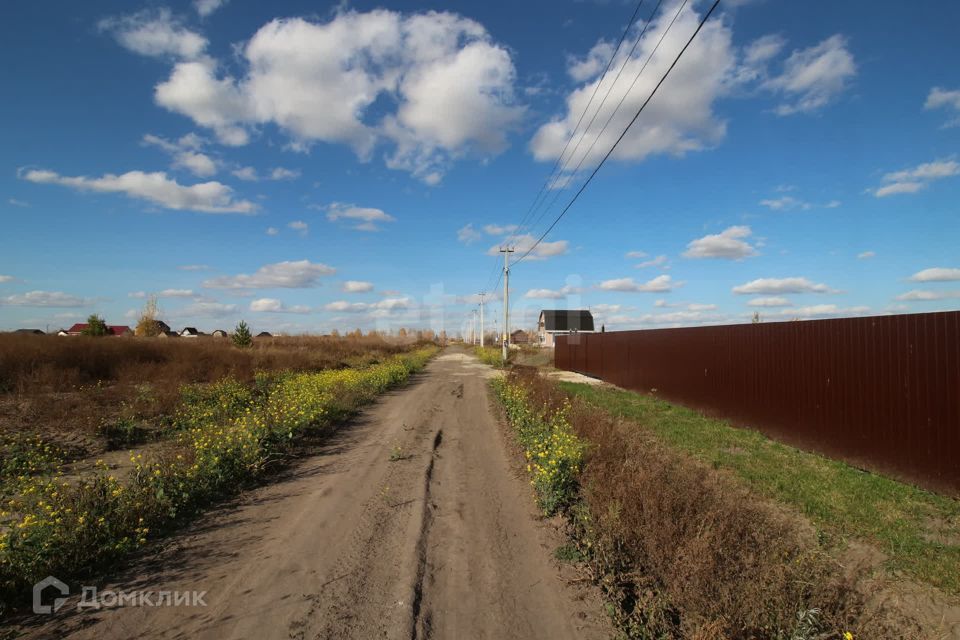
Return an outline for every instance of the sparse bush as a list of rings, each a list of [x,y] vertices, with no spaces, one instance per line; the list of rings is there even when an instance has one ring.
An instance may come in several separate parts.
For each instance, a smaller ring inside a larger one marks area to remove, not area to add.
[[[139,337],[155,337],[161,333],[161,327],[158,321],[159,308],[156,296],[151,295],[147,300],[135,329],[135,335]]]

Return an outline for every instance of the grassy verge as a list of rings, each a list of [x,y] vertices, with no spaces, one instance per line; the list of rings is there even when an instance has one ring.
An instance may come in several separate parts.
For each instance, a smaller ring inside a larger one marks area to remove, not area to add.
[[[502,358],[502,347],[485,346],[483,347],[475,346],[473,350],[474,355],[484,363],[496,367],[502,367],[503,363]],[[510,355],[508,351],[508,361]]]
[[[889,569],[901,571],[952,594],[960,594],[960,502],[882,476],[864,472],[841,462],[798,450],[771,440],[756,431],[736,428],[723,421],[707,418],[695,411],[673,405],[657,398],[623,390],[562,382],[564,390],[615,416],[630,420],[647,429],[669,446],[688,452],[716,468],[729,469],[760,493],[798,509],[825,533],[842,539],[859,538],[875,544],[888,556],[885,564]]]
[[[288,452],[298,436],[310,430],[326,428],[423,367],[437,349],[432,346],[394,357],[365,368],[271,375],[270,379],[258,380],[259,393],[249,394],[227,381],[198,396],[193,404],[178,417],[182,425],[174,444],[153,458],[130,454],[136,470],[130,479],[115,478],[105,467],[91,477],[70,483],[59,474],[21,474],[7,491],[0,509],[0,608],[23,600],[32,584],[49,574],[65,579],[90,573],[143,545],[152,537],[222,496],[230,494],[265,471]],[[36,460],[39,467],[48,462],[45,458]]]
[[[817,537],[800,517],[749,491],[731,476],[658,442],[653,436],[579,399],[570,397],[554,384],[529,371],[512,372],[492,385],[524,450],[539,504],[546,514],[563,513],[569,522],[575,547],[564,555],[586,558],[589,571],[606,596],[608,611],[623,636],[633,638],[676,638],[833,639],[866,633],[865,637],[889,637],[885,630],[858,623],[857,603],[849,599],[840,567],[825,554]]]

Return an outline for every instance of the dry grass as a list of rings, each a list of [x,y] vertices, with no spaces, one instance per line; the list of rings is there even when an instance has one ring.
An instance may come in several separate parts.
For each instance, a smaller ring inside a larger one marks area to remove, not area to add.
[[[728,423],[649,395],[603,386],[561,383],[560,387],[614,417],[629,420],[634,428],[653,435],[664,445],[691,455],[709,466],[728,471],[753,490],[800,513],[840,547],[847,540],[860,540],[874,546],[886,557],[881,564],[893,575],[903,573],[954,596],[960,595],[960,501],[920,489],[879,474],[867,473],[848,464],[773,441],[757,431],[735,427]]]
[[[813,528],[803,519],[750,491],[733,477],[663,445],[642,429],[614,418],[584,402],[574,401],[569,419],[574,431],[588,443],[588,455],[580,478],[582,505],[573,513],[609,594],[619,605],[618,621],[630,634],[645,637],[704,637],[765,638],[790,637],[797,629],[797,614],[818,607],[823,630],[858,632],[850,613],[853,606],[837,565],[822,551]],[[527,371],[521,381],[532,390],[530,404],[558,406],[566,396],[556,386]]]
[[[0,391],[26,395],[41,391],[67,391],[100,382],[174,384],[214,381],[229,375],[242,380],[251,380],[255,371],[287,370],[306,371],[345,367],[405,351],[410,347],[375,336],[343,338],[329,337],[302,337],[259,339],[248,349],[236,349],[228,339],[159,339],[28,336],[16,334],[0,334]]]
[[[201,338],[187,339],[62,337],[0,334],[0,432],[37,435],[68,451],[70,459],[98,455],[107,449],[134,444],[160,436],[181,402],[183,385],[209,383],[229,377],[252,386],[256,372],[307,371],[370,365],[412,348],[413,344],[386,340],[378,336],[350,337],[281,337],[255,340],[252,347],[240,350],[228,339]],[[132,436],[128,441],[116,442],[118,433]]]

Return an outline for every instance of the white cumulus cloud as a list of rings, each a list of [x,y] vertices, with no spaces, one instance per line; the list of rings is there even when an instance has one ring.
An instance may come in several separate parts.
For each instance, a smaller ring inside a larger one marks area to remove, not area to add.
[[[381,229],[376,223],[393,222],[397,219],[378,208],[360,207],[352,204],[334,203],[326,207],[326,217],[330,221],[346,220],[356,222],[350,228],[362,231],[378,231]]]
[[[454,161],[470,153],[492,156],[507,148],[506,134],[517,125],[525,110],[514,99],[515,71],[509,50],[494,42],[481,24],[453,13],[434,11],[410,15],[379,9],[368,12],[342,11],[325,23],[298,18],[275,19],[262,26],[240,50],[244,71],[237,77],[225,73],[213,59],[187,60],[175,64],[169,78],[156,86],[156,103],[213,130],[225,144],[246,144],[250,128],[271,122],[286,132],[295,147],[306,148],[316,141],[349,145],[361,159],[367,160],[379,142],[393,146],[386,155],[387,166],[408,171],[428,184],[436,184]],[[370,109],[383,96],[396,105],[383,115]]]
[[[457,231],[457,237],[458,241],[468,245],[482,238],[484,236],[473,227],[472,223],[469,223]]]
[[[813,112],[827,105],[846,89],[851,79],[856,75],[857,69],[854,57],[847,47],[847,40],[841,35],[837,34],[809,48],[794,51],[786,60],[781,74],[767,80],[764,86],[768,89],[780,93],[787,100],[776,107],[776,114],[783,115]]]
[[[287,224],[288,228],[298,232],[300,236],[306,236],[309,231],[309,224],[303,221],[294,221]]]
[[[545,241],[536,244],[536,238],[529,234],[522,234],[511,238],[510,245],[515,251],[514,256],[518,258],[530,251],[524,260],[541,260],[566,254],[569,248],[569,244],[567,240]],[[500,249],[502,245],[498,244],[488,248],[487,255],[500,255]]]
[[[946,109],[953,116],[943,126],[946,128],[960,126],[960,90],[949,90],[938,87],[933,87],[929,93],[924,106],[926,110],[937,109]]]
[[[289,313],[296,313],[301,314],[308,313],[312,310],[308,307],[302,305],[286,306],[279,299],[271,298],[260,298],[250,302],[249,309],[254,312]]]
[[[232,188],[216,181],[205,182],[187,186],[179,184],[175,179],[168,178],[165,172],[130,171],[121,175],[107,174],[99,178],[62,176],[54,171],[37,169],[19,172],[21,179],[42,184],[55,184],[79,190],[106,193],[121,193],[133,198],[145,200],[168,209],[179,210],[190,210],[208,213],[233,213],[250,214],[257,210],[257,205],[249,201],[234,199]]]
[[[873,190],[873,194],[877,197],[883,197],[898,194],[915,193],[924,189],[932,182],[939,179],[960,175],[960,163],[954,160],[937,160],[921,164],[915,167],[885,174],[882,178],[883,185]]]
[[[601,282],[599,286],[601,290],[628,292],[669,292],[675,287],[681,284],[673,281],[671,276],[665,274],[656,277],[644,283],[635,282],[633,278],[624,278],[608,280]]]
[[[548,289],[544,288],[528,290],[524,295],[525,298],[534,299],[563,299],[570,295],[581,293],[581,289],[577,287],[567,285],[557,290]]]
[[[738,260],[757,255],[757,251],[745,239],[750,237],[752,232],[749,226],[732,226],[718,234],[713,234],[691,241],[683,255],[689,258],[718,258]]]
[[[158,147],[170,154],[173,160],[173,167],[185,169],[200,177],[208,177],[214,175],[218,170],[218,163],[215,159],[199,150],[203,143],[198,136],[187,135],[174,142],[152,134],[146,134],[143,138],[143,144]]]
[[[769,294],[774,295],[796,293],[836,293],[836,291],[825,284],[815,283],[804,277],[789,277],[785,278],[763,278],[754,280],[732,288],[734,294],[753,294],[762,295]]]
[[[365,281],[347,280],[342,283],[341,290],[348,293],[360,293],[369,292],[374,289],[373,283]]]
[[[668,3],[648,29],[632,56],[623,64],[630,52],[630,47],[622,48],[607,73],[600,76],[611,48],[604,41],[593,47],[584,59],[572,62],[568,67],[575,80],[587,80],[567,96],[565,112],[539,128],[530,143],[530,148],[537,161],[550,161],[560,156],[598,86],[597,96],[604,96],[612,85],[612,91],[605,102],[599,97],[591,104],[581,131],[599,109],[593,125],[578,147],[575,140],[565,157],[573,168],[582,162],[588,167],[596,163],[611,146],[652,91],[698,24],[700,16],[689,4],[677,14],[678,2]],[[717,145],[726,135],[726,122],[714,112],[714,102],[729,91],[737,62],[731,30],[725,20],[712,20],[703,27],[694,45],[686,51],[663,86],[614,152],[613,158],[625,161],[640,161],[653,154],[680,155]],[[665,32],[663,41],[641,74],[641,69]],[[593,145],[593,141],[613,113],[610,123]],[[613,83],[622,66],[621,79]],[[676,22],[667,30],[676,14]]]
[[[960,298],[960,291],[940,291],[918,290],[912,290],[899,295],[895,299],[902,301],[934,301]]]
[[[226,4],[230,0],[193,0],[194,8],[201,17],[205,17],[211,14],[221,7]]]
[[[100,29],[111,32],[120,45],[138,54],[153,57],[171,57],[176,59],[191,60],[202,56],[208,43],[205,37],[187,28],[165,8],[154,10],[145,10],[126,16],[104,18],[99,24]]]
[[[321,277],[335,273],[335,269],[322,263],[313,263],[308,260],[287,261],[266,265],[260,268],[253,274],[241,274],[233,276],[222,276],[207,280],[203,282],[203,287],[218,289],[241,289],[296,288],[308,288],[318,286]]]
[[[917,282],[950,281],[960,281],[960,268],[955,268],[935,267],[922,270],[912,275],[909,280]]]
[[[4,297],[0,297],[0,306],[46,307],[79,307],[86,306],[90,301],[80,297],[62,292],[56,292],[36,290],[20,294],[16,294]]]

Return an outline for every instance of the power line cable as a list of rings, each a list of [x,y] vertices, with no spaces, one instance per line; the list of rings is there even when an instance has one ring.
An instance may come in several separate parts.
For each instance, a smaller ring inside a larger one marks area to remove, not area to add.
[[[670,23],[661,35],[657,43],[646,59],[634,78],[627,90],[622,96],[616,107],[612,110],[609,116],[589,147],[581,157],[577,165],[569,174],[571,178],[576,175],[607,128],[612,120],[619,111],[626,98],[632,91],[637,82],[647,67],[650,61],[657,51],[668,33],[682,12],[688,1],[684,0],[679,6]],[[553,209],[563,189],[557,189],[546,208],[541,210],[539,215],[530,227],[535,229],[547,212]],[[566,171],[569,165],[565,164],[562,171]],[[572,157],[567,160],[572,161]]]
[[[512,263],[516,265],[529,255],[542,241],[570,209],[617,147],[664,82],[714,11],[721,1],[715,0],[692,34],[662,77],[619,136],[581,187],[552,223],[529,249],[519,258]]]
[[[516,238],[516,233],[523,229],[524,225],[532,214],[545,191],[547,186],[554,180],[554,175],[570,144],[577,133],[582,122],[594,100],[605,77],[617,55],[627,35],[634,24],[644,0],[639,0],[627,25],[620,37],[600,77],[601,81],[596,85],[587,104],[579,116],[576,126],[569,136],[561,153],[558,157],[554,165],[530,206],[515,229],[507,239],[507,243],[512,239]],[[608,89],[607,96],[616,82],[616,78]]]

